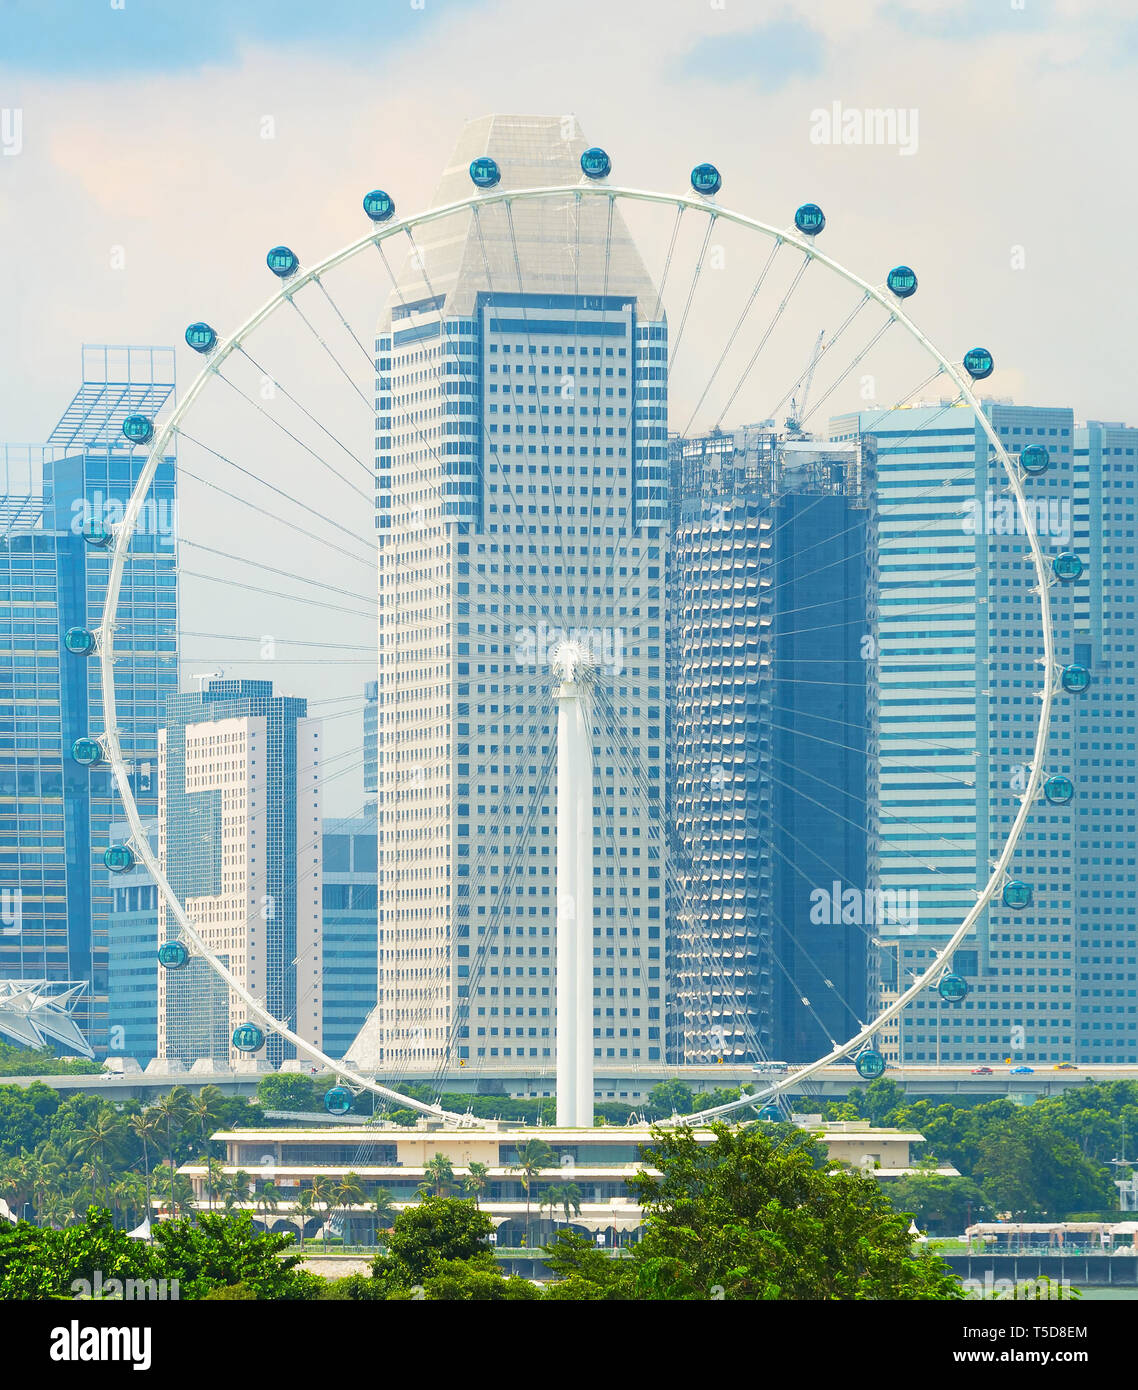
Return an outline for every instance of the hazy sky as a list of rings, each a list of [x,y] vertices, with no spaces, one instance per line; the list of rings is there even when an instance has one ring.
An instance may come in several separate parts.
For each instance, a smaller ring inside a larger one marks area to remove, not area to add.
[[[179,343],[186,322],[201,317],[231,327],[270,292],[264,251],[284,239],[312,260],[361,233],[360,195],[380,183],[407,209],[425,205],[463,119],[495,109],[576,114],[587,136],[611,150],[619,179],[640,187],[682,189],[692,163],[711,158],[724,172],[723,202],[779,223],[807,198],[827,209],[826,251],[869,275],[903,259],[918,268],[922,288],[915,318],[947,352],[985,342],[1003,369],[993,388],[1027,403],[1071,404],[1080,417],[1137,418],[1127,344],[1138,295],[1127,264],[1136,211],[1127,112],[1138,72],[1138,23],[1130,0],[817,0],[792,6],[753,0],[370,0],[278,0],[270,5],[217,0],[6,0],[0,25],[0,243],[4,257],[0,351],[0,440],[38,441],[74,391],[81,342]],[[906,144],[819,143],[836,102],[844,113],[874,109],[896,113]],[[180,348],[183,382],[192,365]]]

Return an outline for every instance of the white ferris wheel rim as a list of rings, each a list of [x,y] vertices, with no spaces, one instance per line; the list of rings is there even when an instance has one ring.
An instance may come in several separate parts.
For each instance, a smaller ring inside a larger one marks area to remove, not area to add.
[[[304,286],[376,244],[447,217],[493,205],[564,197],[619,199],[701,212],[800,250],[877,303],[930,355],[973,411],[1003,469],[1031,553],[1042,620],[1044,677],[1039,691],[1040,715],[1021,805],[985,885],[961,923],[921,975],[847,1041],[809,1064],[793,1065],[788,1072],[737,1101],[670,1119],[667,1124],[698,1123],[722,1118],[802,1085],[824,1068],[866,1048],[876,1034],[934,982],[1006,880],[1011,860],[1042,784],[1054,693],[1056,663],[1048,570],[1019,468],[1011,459],[961,367],[945,356],[900,307],[900,302],[885,286],[872,284],[821,251],[794,228],[781,228],[724,207],[703,194],[654,192],[585,179],[581,183],[512,190],[498,188],[476,192],[466,198],[402,218],[393,216],[340,250],[283,281],[279,289],[228,338],[221,338],[182,399],[151,441],[149,454],[119,523],[112,527],[114,540],[101,623],[95,634],[100,662],[104,731],[98,738],[119,792],[131,834],[130,848],[145,865],[186,940],[246,1006],[252,1017],[349,1085],[454,1125],[477,1125],[476,1118],[443,1110],[440,1104],[427,1104],[368,1078],[323,1053],[270,1014],[204,945],[162,870],[145,830],[131,790],[118,732],[114,678],[116,617],[124,567],[140,514],[157,469],[182,420],[225,361],[257,329]]]

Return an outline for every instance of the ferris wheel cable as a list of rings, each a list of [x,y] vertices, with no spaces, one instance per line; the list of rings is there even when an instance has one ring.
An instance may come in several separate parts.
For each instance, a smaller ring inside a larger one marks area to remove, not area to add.
[[[698,253],[676,336],[670,344],[670,352],[668,360],[668,373],[670,379],[680,347],[693,300],[699,283],[707,250],[716,220],[716,213],[712,208],[708,215],[707,225],[703,241]]]
[[[803,416],[799,424],[804,426],[832,394],[846,379],[864,359],[894,324],[895,320],[890,316],[869,341],[830,385]]]
[[[813,363],[815,370],[827,353],[831,351],[867,304],[871,302],[871,296],[866,292],[829,340],[823,343]],[[766,417],[777,420],[779,413],[801,387],[811,373],[809,365],[787,390],[772,410],[766,413]],[[803,420],[796,422],[801,425]]]
[[[179,436],[198,446],[218,459],[309,514],[325,522],[352,539],[375,550],[375,546],[357,533],[319,512],[290,494],[245,469],[224,455],[178,429]],[[179,474],[220,492],[258,512],[262,516],[296,531],[360,563],[374,565],[374,557],[354,555],[320,536],[269,512],[253,501],[232,493],[218,484],[191,472],[179,462],[178,467]]]
[[[738,336],[765,281],[768,273],[782,245],[782,240],[776,240],[729,335],[727,341],[695,406],[682,433],[683,436],[687,436],[727,357]]]
[[[329,358],[363,403],[370,416],[374,416],[376,411],[374,395],[365,394],[325,339],[313,325],[293,296],[288,296],[288,301]],[[356,461],[368,474],[370,479],[374,477],[374,470],[356,455],[352,454]],[[331,302],[331,297],[318,276],[315,282],[324,290],[325,296]],[[374,362],[371,369],[374,373]]]
[[[226,384],[242,399],[314,459],[331,474],[358,496],[370,504],[374,503],[374,497],[364,492],[274,416],[264,409],[263,405],[250,396],[230,379],[218,372],[218,379]],[[284,387],[278,387],[288,400],[295,400]],[[243,347],[239,349],[243,356],[249,356]],[[241,469],[248,476],[257,477],[246,470]],[[303,411],[304,407],[297,405]],[[250,356],[249,361],[254,362]]]
[[[774,316],[764,331],[759,343],[717,418],[713,427],[713,432],[720,431],[723,420],[740,391],[744,386],[776,326],[780,321],[789,302],[814,257],[808,252],[804,257],[789,287],[775,312]]]
[[[375,614],[299,595],[282,595],[279,591],[249,584],[243,581],[183,568],[181,572],[182,577],[195,579],[239,589],[244,592],[265,594],[277,598],[287,598],[289,602],[299,603],[326,610],[349,614],[354,617],[374,621]],[[263,638],[251,635],[196,633],[195,636],[235,637],[239,640],[259,641]],[[374,649],[374,643],[372,648],[361,646],[350,648],[361,651]]]
[[[682,219],[687,207],[681,203],[677,208],[663,268],[658,284],[657,303],[652,322],[660,322],[662,314],[663,297]]]
[[[269,382],[273,388],[277,389],[313,424],[354,463],[366,474],[370,482],[374,483],[374,470],[362,459],[316,416],[303,405],[277,378],[275,374],[270,372],[260,363],[256,361],[243,343],[238,346],[237,351],[260,375],[262,382]],[[355,492],[360,490],[335,470],[330,470]],[[374,407],[369,399],[365,398],[370,414],[374,414]],[[329,299],[322,281],[316,281]],[[330,353],[335,363],[343,369],[335,355]],[[293,308],[304,317],[298,306],[293,303]],[[227,377],[220,377],[229,384],[234,385]],[[246,397],[250,404],[256,405],[252,398]],[[366,500],[371,500],[369,494],[362,494]],[[269,420],[275,420],[274,416],[268,415]],[[313,333],[316,331],[308,325]]]
[[[253,566],[262,571],[291,579],[309,586],[355,599],[377,607],[379,602],[373,593],[361,592],[317,580],[298,572],[269,566],[260,561],[221,550],[179,536],[178,546],[187,547],[239,563]]]

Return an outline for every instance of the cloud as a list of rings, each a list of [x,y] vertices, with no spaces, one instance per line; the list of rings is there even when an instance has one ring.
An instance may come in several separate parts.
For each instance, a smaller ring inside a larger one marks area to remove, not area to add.
[[[807,24],[792,18],[773,21],[749,32],[709,35],[700,40],[683,60],[682,69],[689,76],[710,77],[717,81],[749,81],[766,91],[777,91],[796,77],[816,75],[822,69],[826,54],[825,38]]]

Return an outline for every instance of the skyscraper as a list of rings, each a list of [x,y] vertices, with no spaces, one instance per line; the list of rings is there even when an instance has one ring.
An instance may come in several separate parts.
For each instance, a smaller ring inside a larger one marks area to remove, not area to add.
[[[0,972],[4,977],[83,981],[87,988],[76,1019],[97,1051],[105,1050],[116,1021],[108,1012],[108,937],[113,895],[103,857],[121,810],[106,767],[80,768],[69,755],[74,740],[103,731],[99,665],[80,633],[71,651],[63,643],[70,629],[94,631],[100,624],[109,560],[106,549],[84,544],[83,525],[117,523],[145,461],[145,449],[131,449],[120,430],[128,413],[156,415],[174,391],[174,357],[171,348],[84,346],[82,385],[43,446],[6,449],[0,587],[3,608],[0,659],[0,811],[5,843],[0,849],[0,888],[19,908],[19,930],[0,932]],[[172,456],[159,465],[124,571],[116,671],[120,738],[143,819],[157,814],[156,751],[161,702],[177,685],[176,481]]]
[[[590,633],[600,669],[595,731],[595,1054],[631,1062],[662,1058],[664,866],[654,837],[662,804],[664,537],[666,478],[666,333],[653,287],[618,212],[593,200],[565,199],[486,208],[432,224],[419,235],[377,336],[379,589],[378,794],[380,988],[376,1016],[379,1062],[401,1061],[414,1070],[468,1058],[488,1067],[554,1060],[556,882],[550,653],[562,630]],[[437,205],[468,196],[472,159],[493,156],[505,189],[578,182],[584,141],[570,118],[491,116],[467,125],[436,193]],[[634,749],[634,759],[621,759],[615,720]]]
[[[319,722],[308,719],[305,699],[273,695],[271,681],[213,679],[202,691],[170,696],[159,742],[159,857],[170,884],[208,947],[264,1007],[301,1037],[319,1046],[322,1038],[322,841]],[[190,1062],[206,1057],[225,1064],[240,1057],[230,1035],[246,1016],[245,1006],[199,957],[193,957],[183,968],[159,973],[158,1056]],[[265,1055],[274,1066],[295,1054],[295,1048],[277,1035],[269,1035]],[[163,900],[159,905],[159,935],[164,941],[178,936]]]
[[[685,889],[675,904],[669,959],[674,988],[674,1051],[686,1062],[763,1056],[806,1061],[855,1028],[866,1007],[868,944],[864,925],[842,919],[841,891],[865,885],[865,591],[865,514],[857,447],[785,439],[763,425],[672,441],[672,535],[669,547],[669,818],[679,842],[675,857]],[[817,912],[819,894],[834,898],[833,883],[840,883],[837,911]]]
[[[343,1058],[376,1004],[377,977],[376,898],[376,824],[374,813],[360,817],[325,819],[323,828],[322,901],[322,957],[323,1051],[332,1058]]]
[[[1026,536],[992,450],[971,409],[944,405],[865,413],[833,422],[835,437],[860,439],[875,473],[872,592],[878,653],[870,671],[872,740],[880,758],[870,806],[871,860],[877,886],[894,888],[917,908],[892,931],[882,925],[884,998],[911,983],[974,902],[1018,812],[1038,720],[1042,631]],[[1017,848],[1011,875],[1031,888],[1030,904],[1013,908],[997,896],[952,964],[971,986],[967,999],[950,1004],[931,990],[909,1007],[887,1048],[908,1062],[1059,1061],[1079,1049],[1080,960],[1102,931],[1101,907],[1087,897],[1076,907],[1082,827],[1095,804],[1097,771],[1078,747],[1077,731],[1102,718],[1095,698],[1059,693],[1053,713],[1046,771],[1071,776],[1077,788],[1073,804],[1053,805],[1040,797]],[[985,410],[1013,458],[1030,445],[1048,450],[1048,470],[1025,480],[1025,490],[1048,561],[1076,545],[1073,521],[1080,505],[1095,535],[1102,510],[1074,468],[1072,411],[988,403]],[[1058,660],[1067,664],[1088,653],[1078,634],[1078,612],[1089,622],[1088,574],[1071,583],[1054,582],[1050,588]],[[1121,974],[1107,988],[1100,968],[1099,994],[1123,991]]]

